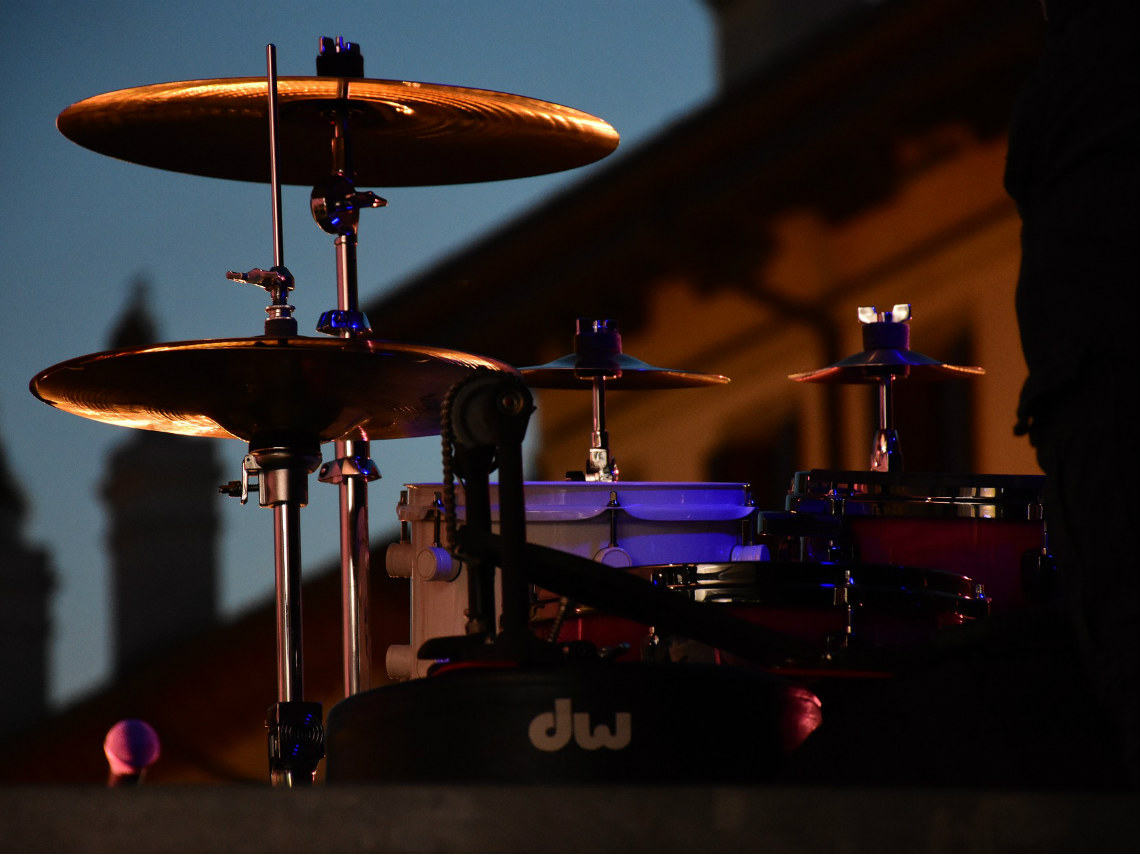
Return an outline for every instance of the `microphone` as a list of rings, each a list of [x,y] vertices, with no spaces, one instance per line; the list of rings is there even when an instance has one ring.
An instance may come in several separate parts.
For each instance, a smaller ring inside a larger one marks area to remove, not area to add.
[[[115,724],[108,732],[104,741],[104,752],[109,764],[108,786],[129,786],[139,784],[147,769],[160,757],[160,743],[156,731],[147,723],[139,719],[124,719]]]

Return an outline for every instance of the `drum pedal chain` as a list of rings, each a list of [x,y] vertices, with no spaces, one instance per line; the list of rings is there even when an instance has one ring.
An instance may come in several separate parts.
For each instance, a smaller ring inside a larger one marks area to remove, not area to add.
[[[568,597],[562,595],[559,599],[558,609],[547,636],[547,641],[554,643],[558,643],[560,634],[568,613],[576,608],[576,604]]]
[[[457,515],[455,458],[456,434],[453,416],[454,403],[460,391],[469,384],[483,379],[490,373],[484,369],[476,369],[464,378],[453,384],[441,402],[440,411],[440,428],[442,460],[442,505],[443,527],[446,537],[446,549],[455,562],[456,576],[466,564],[458,544],[458,526]],[[482,614],[473,614],[470,605],[464,612],[466,619],[465,632],[468,637],[486,637],[492,632],[493,620]],[[439,514],[437,508],[437,524]]]

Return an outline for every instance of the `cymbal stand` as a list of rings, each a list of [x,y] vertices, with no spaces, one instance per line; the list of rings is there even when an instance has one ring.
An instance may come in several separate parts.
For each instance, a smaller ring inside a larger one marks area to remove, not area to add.
[[[615,358],[621,354],[621,335],[609,320],[578,319],[575,338],[575,351],[581,361],[576,373],[582,377],[589,377],[592,383],[593,427],[586,471],[585,480],[607,482],[618,481],[619,473],[615,458],[611,455],[606,427],[605,384],[607,377],[620,377],[621,370]]]
[[[591,445],[588,457],[586,479],[593,481],[615,481],[619,477],[616,461],[610,454],[606,424],[605,397],[605,377],[601,375],[592,377],[593,419],[593,429],[591,433]]]
[[[877,379],[878,393],[878,427],[874,439],[871,456],[871,470],[883,472],[902,471],[903,465],[903,458],[897,430],[893,428],[893,374],[885,374]]]
[[[324,749],[321,703],[304,702],[301,577],[300,510],[307,502],[307,475],[316,469],[321,457],[317,440],[298,437],[254,437],[250,443],[250,456],[257,468],[259,505],[274,509],[275,535],[274,542],[277,638],[278,642],[278,703],[270,707],[268,714],[270,770],[272,784],[282,786],[302,786],[311,784]]]
[[[335,460],[322,467],[318,480],[339,485],[341,564],[343,668],[345,697],[370,688],[371,652],[368,618],[368,581],[370,561],[367,484],[381,475],[371,458],[368,439],[335,441]],[[355,187],[348,112],[346,107],[334,107],[329,117],[332,135],[333,176],[312,189],[310,204],[313,218],[325,232],[336,235],[337,269],[337,309],[323,314],[318,323],[318,332],[347,339],[369,337],[372,328],[359,308],[357,270],[357,233],[360,209],[385,205],[386,201],[369,191],[358,192]],[[324,38],[317,61],[318,76],[339,77],[340,101],[347,105],[347,78],[363,78],[363,60],[356,44]]]
[[[258,492],[260,506],[274,509],[274,553],[276,608],[278,702],[269,708],[267,716],[270,779],[275,786],[311,786],[324,751],[324,740],[321,704],[304,702],[301,582],[300,509],[307,504],[307,477],[320,463],[319,439],[301,434],[271,432],[251,437],[240,484],[240,497],[244,504],[251,490]],[[275,45],[267,45],[267,77],[269,97],[271,181],[272,185],[275,265],[268,271],[256,269],[243,274],[230,271],[228,278],[264,287],[272,296],[265,327],[266,336],[285,337],[297,334],[297,325],[286,299],[294,281],[284,265],[280,205],[280,186],[277,174],[278,146],[277,78]],[[238,495],[235,484],[221,489],[231,495]]]

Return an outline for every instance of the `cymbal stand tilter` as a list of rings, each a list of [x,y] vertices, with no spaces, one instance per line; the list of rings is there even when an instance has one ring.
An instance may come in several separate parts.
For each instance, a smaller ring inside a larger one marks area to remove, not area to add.
[[[347,94],[348,78],[363,78],[363,59],[356,44],[324,38],[317,61],[318,77],[337,77],[339,99],[333,103],[328,116],[332,139],[333,176],[313,188],[309,204],[315,221],[327,233],[336,235],[337,271],[337,309],[323,313],[316,328],[322,333],[347,339],[369,337],[372,331],[366,316],[359,308],[357,268],[357,233],[360,209],[385,206],[386,201],[370,191],[356,191],[350,133]],[[339,485],[344,693],[348,696],[370,688],[371,648],[368,621],[368,579],[370,564],[367,484],[381,475],[371,458],[369,440],[336,440],[334,460],[322,467],[318,480]]]

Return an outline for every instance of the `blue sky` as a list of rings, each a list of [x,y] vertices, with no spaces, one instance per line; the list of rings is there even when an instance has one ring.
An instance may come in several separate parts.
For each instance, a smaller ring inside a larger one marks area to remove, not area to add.
[[[59,582],[53,608],[51,700],[62,704],[96,687],[108,676],[106,519],[97,493],[110,450],[126,440],[125,430],[55,411],[34,399],[26,387],[33,374],[58,362],[106,349],[112,324],[129,302],[132,281],[146,279],[161,339],[171,341],[258,335],[263,317],[263,291],[227,282],[225,272],[273,264],[269,187],[165,172],[105,158],[67,141],[55,128],[55,118],[67,105],[103,92],[168,81],[265,75],[265,44],[276,44],[279,75],[312,75],[320,36],[343,37],[362,46],[367,76],[500,90],[568,105],[608,120],[622,136],[617,159],[708,100],[716,87],[712,19],[701,0],[382,0],[337,2],[209,0],[194,2],[5,0],[0,5],[0,30],[6,37],[0,63],[4,115],[0,122],[0,176],[5,190],[0,228],[0,343],[4,368],[0,385],[0,431],[9,467],[29,499],[28,539],[49,549]],[[589,167],[557,175],[477,185],[377,190],[389,207],[365,213],[360,230],[359,270],[362,303],[589,175]],[[272,513],[221,498],[224,533],[220,606],[230,616],[269,596],[272,590]],[[335,256],[331,241],[308,216],[309,188],[287,187],[283,195],[285,259],[298,284],[292,297],[303,334],[311,334],[319,313],[335,305]],[[404,481],[438,481],[438,438],[375,443],[372,454],[385,477],[369,490],[373,534],[395,525],[395,497]],[[336,490],[314,482],[303,518],[304,564],[310,571],[336,558]],[[239,478],[244,445],[235,441],[218,441],[228,478]]]

